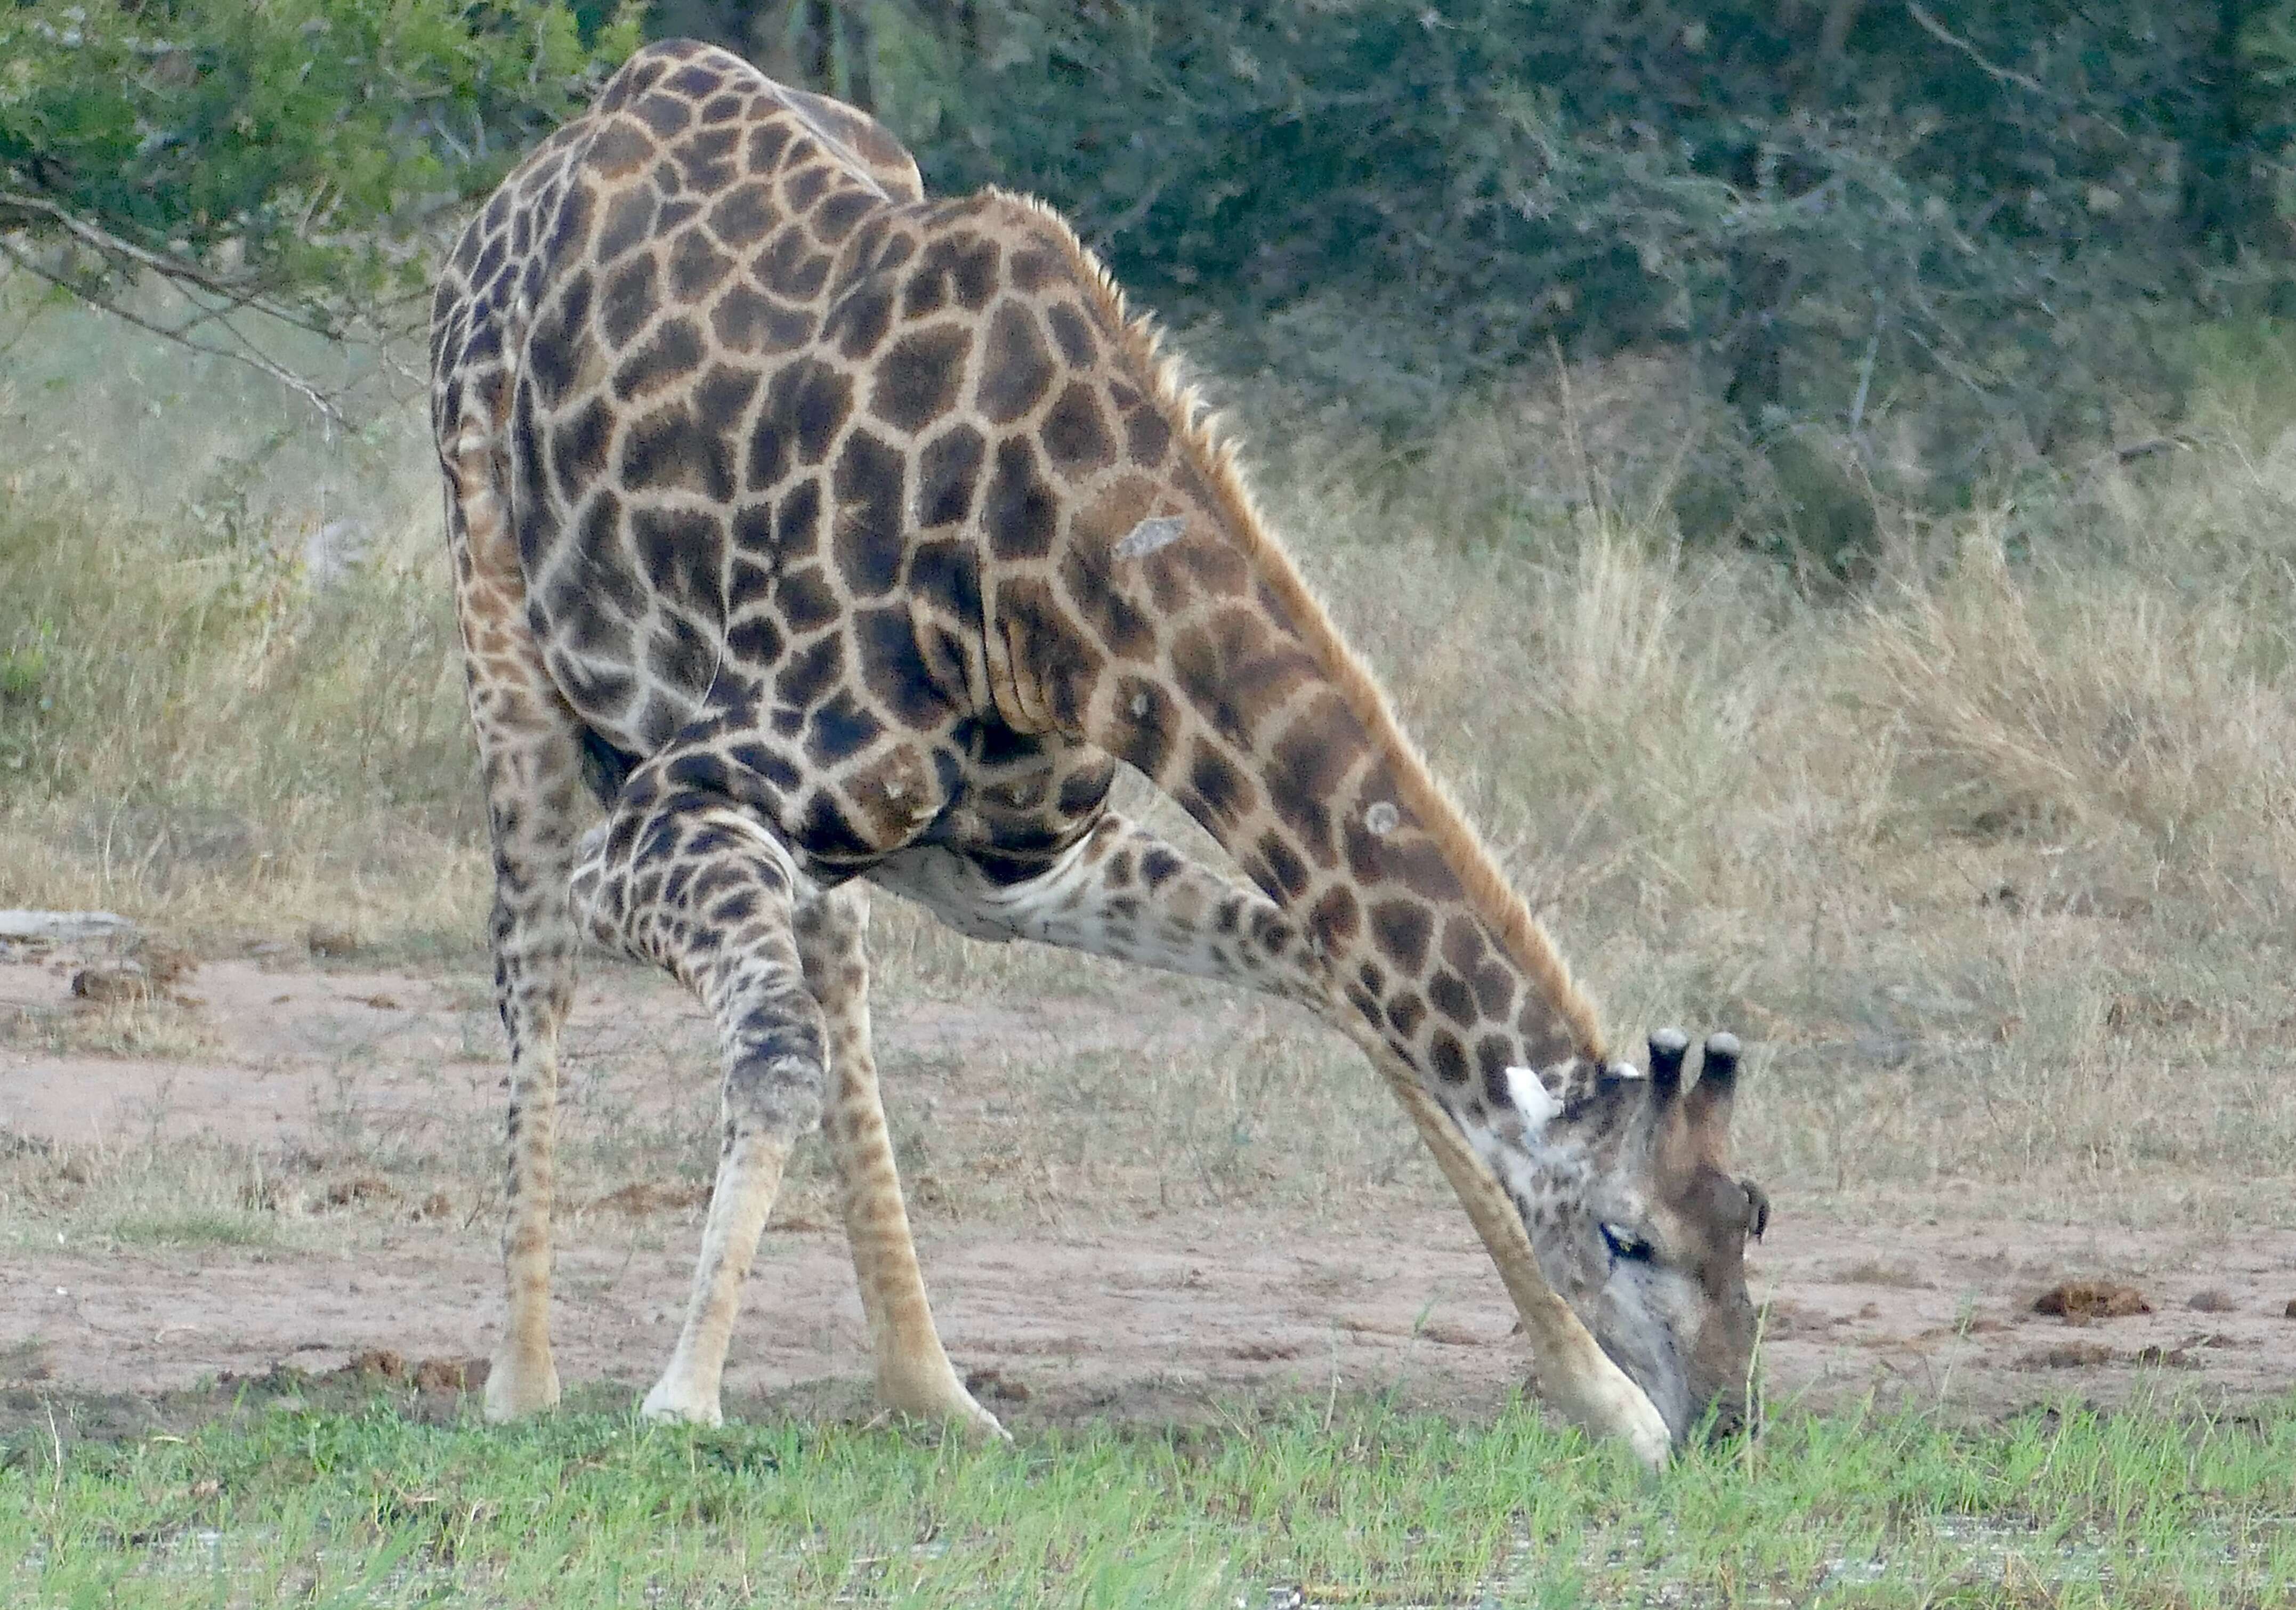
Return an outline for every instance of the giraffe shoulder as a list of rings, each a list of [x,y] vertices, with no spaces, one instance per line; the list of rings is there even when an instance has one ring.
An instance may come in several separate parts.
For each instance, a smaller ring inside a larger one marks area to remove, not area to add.
[[[915,204],[925,199],[922,176],[913,155],[890,131],[867,113],[845,103],[766,79],[768,88],[787,111],[846,165],[872,180],[895,205]]]

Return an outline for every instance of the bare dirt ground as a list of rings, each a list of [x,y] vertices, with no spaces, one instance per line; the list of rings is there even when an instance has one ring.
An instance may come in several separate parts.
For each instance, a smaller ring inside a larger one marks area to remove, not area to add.
[[[496,1152],[504,1064],[483,978],[328,962],[276,947],[207,964],[184,986],[196,1005],[101,1008],[71,998],[77,957],[21,951],[0,963],[0,1430],[54,1408],[126,1426],[259,1377],[291,1384],[386,1351],[407,1361],[483,1358],[498,1327]],[[1256,1158],[1283,1152],[1283,1125],[1252,1138],[1232,1059],[1306,1031],[1278,1009],[1159,980],[1121,993],[898,995],[879,1006],[880,1055],[930,1281],[949,1350],[1008,1423],[1082,1416],[1204,1418],[1226,1401],[1372,1390],[1464,1412],[1500,1401],[1527,1368],[1503,1290],[1436,1178],[1401,1146],[1363,1188]],[[2112,1228],[1927,1214],[1906,1223],[1789,1187],[1754,1263],[1772,1398],[1837,1407],[1872,1393],[1987,1416],[2074,1393],[2109,1402],[2162,1383],[2230,1406],[2285,1392],[2296,1379],[2296,1232]],[[671,986],[633,970],[592,965],[568,1034],[555,1343],[569,1387],[641,1391],[667,1355],[683,1302],[715,1146],[707,1032]],[[726,1379],[731,1405],[865,1413],[866,1332],[819,1168],[795,1173],[761,1253]],[[2081,1322],[2035,1312],[2037,1297],[2074,1277],[2125,1282],[2151,1310]],[[1186,1063],[1230,1101],[1208,1132],[1202,1098],[1158,1082]]]

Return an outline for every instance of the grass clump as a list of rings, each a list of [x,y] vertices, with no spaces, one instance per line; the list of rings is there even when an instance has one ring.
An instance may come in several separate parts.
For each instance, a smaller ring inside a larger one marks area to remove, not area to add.
[[[1226,1416],[1219,1428],[1053,1427],[986,1449],[885,1430],[770,1421],[710,1431],[640,1426],[625,1412],[574,1413],[506,1429],[414,1417],[406,1393],[345,1411],[256,1398],[184,1435],[70,1444],[31,1415],[13,1413],[0,1487],[0,1557],[17,1560],[4,1590],[36,1603],[169,1604],[213,1594],[231,1602],[661,1604],[1174,1605],[1275,1602],[1546,1605],[1644,1602],[2181,1606],[2275,1602],[2296,1586],[2296,1401],[2236,1424],[2194,1417],[2161,1401],[2109,1418],[2071,1407],[2036,1412],[1987,1431],[1949,1430],[1920,1415],[1781,1419],[1758,1445],[1696,1450],[1653,1483],[1614,1449],[1592,1450],[1517,1403],[1484,1425],[1395,1412],[1374,1399]]]
[[[390,402],[358,432],[332,431],[234,364],[194,357],[81,309],[37,313],[0,363],[0,415],[20,448],[0,489],[0,884],[9,904],[125,910],[194,941],[388,911],[394,935],[474,934],[482,834],[436,505],[417,411]],[[365,371],[380,355],[350,351],[328,361]],[[0,307],[27,293],[0,279]]]

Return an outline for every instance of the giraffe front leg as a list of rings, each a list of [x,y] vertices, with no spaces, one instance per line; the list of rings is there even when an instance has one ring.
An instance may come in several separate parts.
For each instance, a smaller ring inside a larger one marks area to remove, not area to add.
[[[999,1421],[974,1400],[952,1367],[937,1331],[919,1266],[883,1112],[873,1059],[868,1000],[865,891],[850,886],[799,908],[794,929],[808,982],[824,1014],[833,1087],[824,1122],[840,1182],[841,1209],[872,1341],[879,1401],[889,1409],[922,1417],[952,1421],[984,1435],[1004,1436]]]
[[[1111,810],[1036,877],[998,885],[972,861],[939,848],[889,857],[872,879],[926,905],[950,924],[976,937],[1009,936],[1234,984],[1331,1014],[1332,996],[1325,973],[1301,929],[1263,894],[1188,858],[1139,825]]]
[[[722,1149],[685,1318],[671,1359],[640,1408],[644,1418],[718,1425],[724,1362],[743,1288],[791,1149],[820,1121],[826,1039],[821,1010],[806,985],[791,925],[800,879],[785,849],[753,817],[707,794],[657,791],[654,779],[634,776],[608,832],[577,871],[573,883],[576,908],[594,938],[670,970],[701,998],[716,1019],[724,1065]]]

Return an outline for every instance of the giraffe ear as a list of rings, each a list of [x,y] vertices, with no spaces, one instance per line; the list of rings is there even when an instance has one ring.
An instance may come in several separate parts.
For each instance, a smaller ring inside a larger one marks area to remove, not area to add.
[[[1514,1065],[1506,1070],[1507,1087],[1512,1104],[1520,1115],[1529,1135],[1538,1135],[1562,1109],[1562,1104],[1532,1069]]]

